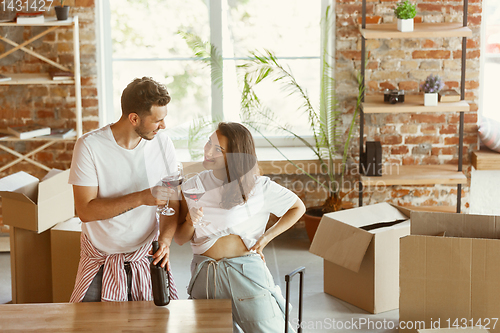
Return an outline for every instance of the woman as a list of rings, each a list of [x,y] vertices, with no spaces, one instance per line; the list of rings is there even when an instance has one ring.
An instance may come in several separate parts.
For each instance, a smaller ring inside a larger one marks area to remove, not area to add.
[[[305,211],[304,204],[294,193],[263,176],[259,176],[254,142],[250,132],[239,123],[220,123],[205,145],[203,165],[207,170],[199,174],[206,191],[197,204],[200,209],[191,208],[184,223],[178,226],[174,240],[181,245],[190,240],[194,256],[191,266],[192,275],[188,290],[191,299],[230,298],[233,302],[233,332],[284,332],[284,300],[279,287],[274,282],[264,260],[263,249],[269,242],[295,224]],[[265,229],[270,213],[282,218],[266,231]]]

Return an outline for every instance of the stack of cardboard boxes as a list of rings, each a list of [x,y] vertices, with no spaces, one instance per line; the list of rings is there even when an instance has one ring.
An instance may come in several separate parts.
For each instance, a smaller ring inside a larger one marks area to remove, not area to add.
[[[64,171],[53,170],[41,181],[23,171],[0,179],[0,194],[2,201],[3,220],[5,224],[10,226],[12,293],[13,303],[68,302],[74,283],[79,259],[80,245],[79,239],[81,230],[79,220],[75,216],[72,186],[68,184],[69,170]]]
[[[459,328],[462,333],[464,327],[479,326],[469,330],[473,332],[480,331],[500,332],[500,300],[500,217],[432,212],[418,212],[382,203],[324,215],[309,251],[324,258],[324,291],[372,313],[377,313],[399,308],[400,322],[413,323],[412,328],[399,329],[403,332],[438,332],[434,330],[418,330],[426,328]]]

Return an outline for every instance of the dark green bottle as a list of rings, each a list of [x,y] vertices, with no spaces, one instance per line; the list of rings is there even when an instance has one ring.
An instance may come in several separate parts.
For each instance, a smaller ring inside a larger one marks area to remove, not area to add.
[[[169,295],[169,282],[166,270],[160,266],[160,261],[156,266],[151,261],[150,267],[151,273],[152,287],[154,302],[155,305],[160,306],[168,305],[170,300]],[[152,250],[153,254],[157,252],[159,248],[159,245],[157,241],[152,241]]]

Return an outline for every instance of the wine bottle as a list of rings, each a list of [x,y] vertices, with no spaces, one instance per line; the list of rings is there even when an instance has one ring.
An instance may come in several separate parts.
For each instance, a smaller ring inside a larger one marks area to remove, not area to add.
[[[160,306],[168,305],[170,300],[169,295],[169,283],[166,270],[160,266],[160,262],[156,265],[151,262],[150,267],[151,273],[152,287],[154,302],[155,305]],[[159,245],[157,241],[152,241],[152,250],[153,254],[157,252],[159,248]]]

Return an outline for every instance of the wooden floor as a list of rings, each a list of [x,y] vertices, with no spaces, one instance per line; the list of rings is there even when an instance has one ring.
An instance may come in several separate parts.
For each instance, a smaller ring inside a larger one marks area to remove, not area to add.
[[[1,236],[0,239],[0,252],[9,252],[10,250],[10,237]]]

